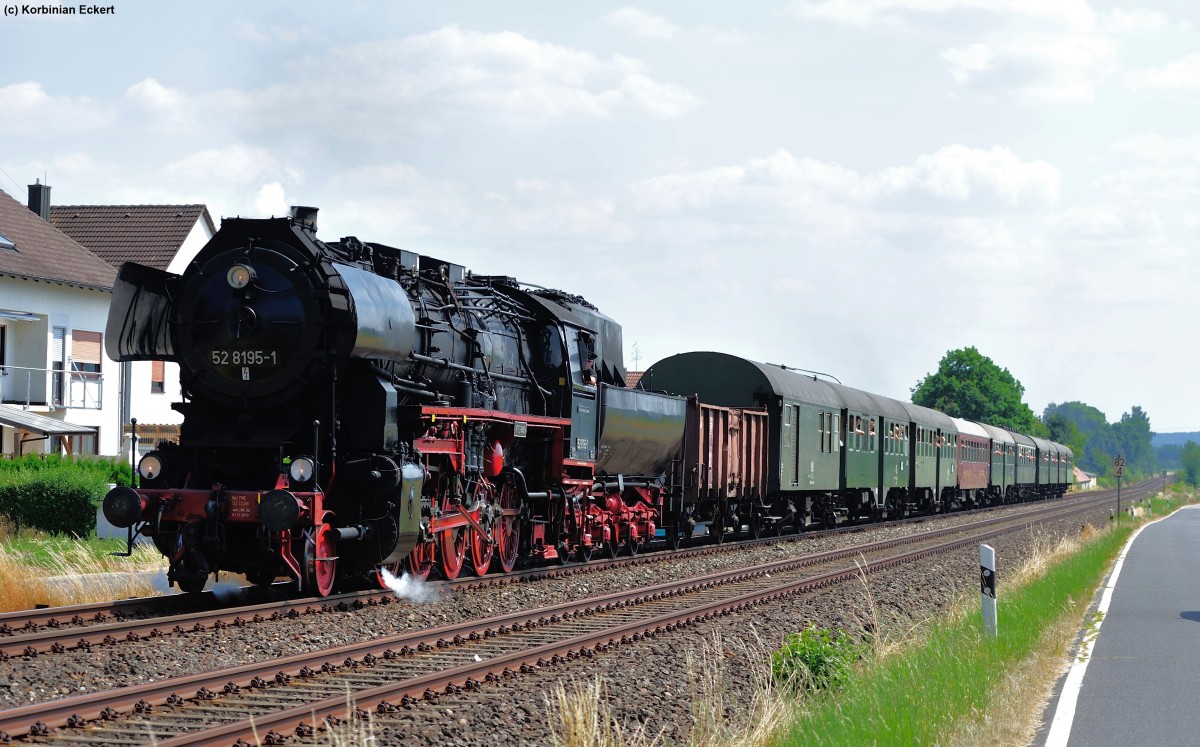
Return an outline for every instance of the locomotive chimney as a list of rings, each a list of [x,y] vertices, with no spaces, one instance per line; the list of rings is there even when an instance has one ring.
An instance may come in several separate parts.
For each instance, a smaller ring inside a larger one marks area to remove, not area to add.
[[[292,206],[290,209],[290,218],[294,221],[306,227],[315,234],[317,230],[317,215],[320,208],[305,206]]]
[[[40,184],[40,179],[37,179],[35,185],[28,185],[28,208],[48,223],[50,219],[50,194],[51,186]]]

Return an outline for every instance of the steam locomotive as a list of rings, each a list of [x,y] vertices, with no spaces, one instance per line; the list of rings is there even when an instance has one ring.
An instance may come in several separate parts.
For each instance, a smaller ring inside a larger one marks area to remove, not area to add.
[[[698,533],[715,539],[948,509],[952,506],[1060,495],[1068,483],[1066,447],[954,422],[943,414],[723,354],[684,354],[649,367],[644,388],[626,388],[620,326],[579,296],[520,283],[512,277],[471,275],[462,266],[350,236],[331,243],[316,239],[316,210],[297,207],[287,219],[228,219],[180,276],[129,262],[118,271],[106,332],[107,355],[116,360],[165,360],[179,363],[184,400],[173,406],[184,415],[178,443],[160,443],[137,464],[138,486],[110,490],[102,507],[109,522],[150,538],[169,562],[169,581],[192,593],[221,571],[240,573],[257,585],[288,577],[318,596],[406,571],[416,577],[511,571],[518,562],[588,560],[595,554],[635,553],[658,538],[671,547]]]
[[[435,564],[451,579],[467,565],[477,573],[512,569],[518,557],[552,559],[589,555],[594,548],[633,548],[653,537],[674,446],[656,442],[654,422],[683,412],[674,399],[624,389],[621,328],[580,296],[522,285],[511,277],[470,275],[459,265],[351,237],[328,243],[316,239],[315,211],[299,209],[289,219],[228,219],[180,276],[128,262],[120,268],[106,331],[107,353],[115,360],[177,361],[185,400],[173,406],[184,415],[178,443],[162,443],[138,463],[139,486],[113,489],[103,501],[107,519],[149,537],[170,561],[169,581],[195,592],[217,571],[236,572],[259,584],[287,575],[318,595],[388,569],[425,577]]]

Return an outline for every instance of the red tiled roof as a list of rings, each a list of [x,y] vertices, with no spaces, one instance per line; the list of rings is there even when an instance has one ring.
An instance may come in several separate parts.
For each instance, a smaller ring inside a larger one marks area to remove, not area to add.
[[[626,371],[626,387],[631,388],[636,388],[643,374],[641,371]]]
[[[55,281],[84,287],[111,290],[116,276],[114,268],[28,209],[26,205],[0,190],[0,233],[15,244],[16,251],[0,248],[0,274]]]
[[[211,233],[216,231],[206,206],[199,204],[186,205],[64,205],[51,207],[51,220],[55,226],[114,267],[126,261],[133,261],[162,270],[166,269],[198,221],[204,220]]]

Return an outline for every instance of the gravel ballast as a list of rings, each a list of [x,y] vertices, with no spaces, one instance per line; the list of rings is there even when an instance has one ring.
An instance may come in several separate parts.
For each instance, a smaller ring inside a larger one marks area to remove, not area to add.
[[[416,705],[374,726],[379,744],[547,744],[548,695],[558,683],[570,687],[603,682],[611,715],[626,733],[642,730],[673,743],[687,743],[693,727],[692,704],[697,687],[688,673],[689,654],[698,661],[719,656],[728,716],[745,713],[757,688],[751,654],[776,646],[787,633],[812,625],[858,631],[877,622],[884,634],[900,637],[915,624],[944,614],[978,588],[978,550],[972,547],[881,572],[862,582],[847,583],[631,645],[618,646],[604,655],[560,665],[483,690]],[[281,657],[357,641],[527,609],[816,552],[840,546],[923,532],[978,518],[953,516],[918,524],[864,529],[845,537],[809,537],[726,552],[523,583],[449,593],[420,605],[408,601],[344,612],[330,612],[170,638],[0,663],[0,709],[41,701]],[[1079,533],[1083,524],[1104,525],[1109,521],[1106,506],[1088,514],[1006,534],[990,542],[997,550],[1001,596],[1005,576],[1035,553]]]

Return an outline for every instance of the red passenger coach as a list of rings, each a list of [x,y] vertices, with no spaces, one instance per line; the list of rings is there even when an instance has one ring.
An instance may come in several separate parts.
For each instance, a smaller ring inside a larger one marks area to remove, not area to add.
[[[959,501],[966,506],[978,506],[986,502],[990,472],[990,438],[983,425],[957,418],[952,418],[959,431],[957,455],[958,467],[957,472]]]

